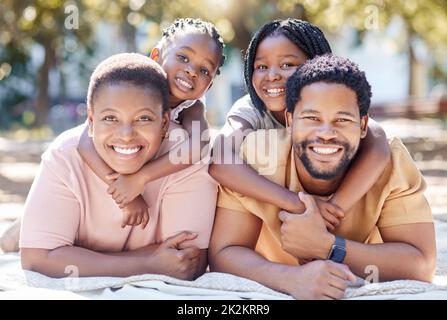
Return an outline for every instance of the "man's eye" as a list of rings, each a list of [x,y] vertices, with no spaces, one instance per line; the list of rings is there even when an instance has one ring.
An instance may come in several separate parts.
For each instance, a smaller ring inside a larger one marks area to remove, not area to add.
[[[207,68],[201,68],[201,73],[208,76],[209,74],[209,72]]]
[[[182,62],[186,63],[188,62],[188,58],[186,56],[179,54],[177,56],[178,60],[182,61]]]
[[[337,119],[337,122],[348,122],[351,120],[344,118],[341,118]]]
[[[151,121],[152,119],[148,116],[142,116],[138,118],[138,121],[143,122]]]
[[[310,117],[305,117],[302,119],[313,121],[318,121],[318,118],[317,117],[313,117],[309,116]]]

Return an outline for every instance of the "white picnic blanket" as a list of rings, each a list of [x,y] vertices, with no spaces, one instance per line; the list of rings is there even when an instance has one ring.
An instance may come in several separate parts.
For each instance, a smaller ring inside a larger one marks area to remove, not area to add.
[[[125,278],[114,277],[66,278],[58,279],[50,278],[38,273],[22,270],[20,266],[20,254],[0,254],[0,300],[5,299],[175,299],[211,300],[216,299],[228,300],[237,299],[292,299],[292,297],[270,289],[254,281],[228,274],[212,272],[208,272],[194,281],[185,281],[162,275],[149,274],[133,276]],[[436,221],[438,260],[436,276],[433,284],[416,281],[404,280],[366,284],[359,287],[351,287],[346,290],[345,299],[447,299],[447,223]]]

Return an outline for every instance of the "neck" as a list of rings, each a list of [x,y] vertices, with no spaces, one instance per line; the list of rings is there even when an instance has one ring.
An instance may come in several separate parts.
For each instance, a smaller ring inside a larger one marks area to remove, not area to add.
[[[170,109],[172,109],[176,107],[182,102],[185,100],[181,100],[171,95],[169,95],[169,97],[168,104]]]
[[[328,196],[336,192],[340,185],[342,181],[344,174],[334,179],[328,180],[317,179],[311,176],[297,155],[295,154],[294,158],[295,162],[296,169],[299,180],[302,186],[307,193],[319,196]]]
[[[283,111],[274,111],[272,112],[271,112],[275,119],[281,123],[281,124],[285,126],[286,125],[285,112]]]

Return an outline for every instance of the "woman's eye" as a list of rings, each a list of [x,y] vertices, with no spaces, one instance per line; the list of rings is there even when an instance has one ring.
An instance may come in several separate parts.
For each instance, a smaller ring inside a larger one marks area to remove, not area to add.
[[[209,73],[208,69],[204,68],[201,68],[201,73],[208,76],[209,74]]]
[[[188,62],[188,58],[186,56],[179,54],[177,56],[178,60],[182,61],[182,62],[186,63]]]
[[[103,121],[110,122],[115,122],[117,121],[116,117],[112,116],[105,116],[103,119]]]

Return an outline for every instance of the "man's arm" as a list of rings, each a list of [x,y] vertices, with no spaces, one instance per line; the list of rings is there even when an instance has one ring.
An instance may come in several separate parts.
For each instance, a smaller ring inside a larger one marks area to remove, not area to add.
[[[262,221],[257,217],[251,214],[238,212],[234,210],[218,207],[209,251],[210,271],[230,273],[256,281],[275,290],[283,292],[302,299],[335,299],[343,297],[346,286],[346,280],[354,276],[344,266],[330,262],[316,261],[303,266],[294,266],[270,262],[254,251],[262,226]]]

